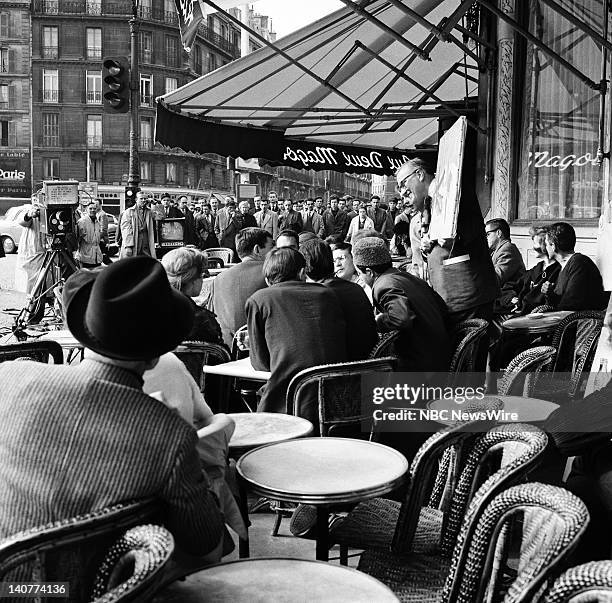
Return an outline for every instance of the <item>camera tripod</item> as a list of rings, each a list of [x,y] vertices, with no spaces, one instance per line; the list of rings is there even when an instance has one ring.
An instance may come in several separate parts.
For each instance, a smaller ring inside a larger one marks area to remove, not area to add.
[[[15,321],[13,332],[18,340],[24,340],[28,337],[25,330],[28,326],[39,322],[43,315],[46,297],[55,289],[63,284],[66,278],[78,269],[72,257],[63,244],[54,244],[51,248],[46,250],[41,267],[37,276],[36,281],[28,297],[27,305],[21,310]],[[61,309],[61,298],[59,300]]]

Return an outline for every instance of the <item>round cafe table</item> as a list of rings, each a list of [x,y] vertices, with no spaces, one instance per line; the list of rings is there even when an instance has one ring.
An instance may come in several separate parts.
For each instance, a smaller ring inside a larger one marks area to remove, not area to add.
[[[300,417],[278,413],[254,412],[256,413],[229,413],[228,416],[235,422],[235,429],[229,443],[229,456],[236,459],[246,452],[262,445],[284,441],[309,435],[313,430],[312,422]],[[247,493],[244,487],[244,482],[241,478],[238,482],[239,494],[239,508],[246,525],[249,526]],[[239,539],[239,558],[249,557],[250,551],[249,537],[247,532],[247,539]]]
[[[185,581],[178,581],[161,591],[154,600],[167,603],[203,603],[208,600],[217,603],[293,603],[297,601],[332,601],[340,603],[384,603],[398,602],[397,598],[389,588],[374,578],[354,569],[310,560],[287,558],[264,558],[234,561],[215,565],[188,576]]]
[[[238,472],[257,494],[278,500],[308,504],[317,506],[316,547],[316,559],[328,561],[329,537],[328,519],[329,507],[349,503],[354,503],[386,494],[401,484],[408,469],[408,462],[403,455],[390,447],[367,441],[348,438],[303,438],[259,447],[243,455],[237,463]]]
[[[539,334],[548,333],[554,330],[559,323],[566,317],[574,312],[569,311],[554,311],[556,312],[535,313],[508,319],[502,325],[503,330],[511,333],[532,334]]]
[[[533,398],[514,396],[494,395],[496,396],[485,396],[481,402],[477,402],[478,405],[482,403],[482,409],[486,408],[488,401],[492,402],[491,409],[500,406],[494,403],[501,399],[502,405],[500,409],[510,413],[517,413],[517,422],[528,423],[538,423],[544,421],[559,405],[549,401]],[[427,406],[430,410],[444,411],[461,410],[468,412],[474,412],[482,410],[479,406],[475,406],[473,410],[468,409],[467,403],[459,404],[452,399],[443,399],[429,402]],[[445,419],[439,418],[437,422],[448,425],[455,425],[457,421],[450,419]],[[508,422],[512,422],[509,418]]]
[[[235,429],[229,444],[230,456],[237,457],[248,451],[263,445],[299,438],[309,435],[313,430],[313,424],[305,418],[279,413],[256,412],[252,413],[229,413],[228,415],[235,423]]]

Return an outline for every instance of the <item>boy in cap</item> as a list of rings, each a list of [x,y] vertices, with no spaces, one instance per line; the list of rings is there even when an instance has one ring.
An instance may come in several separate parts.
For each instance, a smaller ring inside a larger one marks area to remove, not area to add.
[[[353,247],[353,261],[364,282],[372,288],[373,300],[378,313],[376,320],[378,330],[383,333],[395,330],[401,331],[396,343],[396,351],[399,357],[398,370],[421,372],[442,372],[448,370],[450,359],[450,342],[446,327],[446,307],[442,299],[429,287],[425,281],[392,267],[391,256],[383,239],[376,237],[365,237],[357,239]]]

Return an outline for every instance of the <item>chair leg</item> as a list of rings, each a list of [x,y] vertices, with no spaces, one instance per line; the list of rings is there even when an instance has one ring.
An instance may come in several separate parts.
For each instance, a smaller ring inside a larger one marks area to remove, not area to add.
[[[283,518],[282,511],[278,510],[277,509],[276,513],[274,525],[271,534],[274,538],[278,536],[278,532]]]
[[[344,566],[348,566],[348,546],[343,544],[341,544],[340,546],[339,544],[340,550],[340,554],[339,558],[340,560],[340,564]]]

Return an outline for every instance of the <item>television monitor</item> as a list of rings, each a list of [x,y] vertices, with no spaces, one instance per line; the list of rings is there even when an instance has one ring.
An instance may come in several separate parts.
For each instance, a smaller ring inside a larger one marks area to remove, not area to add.
[[[158,221],[158,237],[157,242],[160,247],[165,248],[172,248],[184,246],[184,218],[165,218]]]

